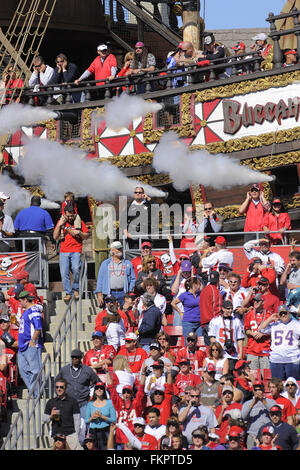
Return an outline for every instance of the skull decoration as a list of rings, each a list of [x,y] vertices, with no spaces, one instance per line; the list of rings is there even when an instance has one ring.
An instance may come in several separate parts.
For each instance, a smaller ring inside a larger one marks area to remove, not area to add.
[[[1,260],[1,264],[0,265],[2,270],[7,271],[11,265],[12,265],[13,261],[10,257],[5,257]]]
[[[164,266],[165,266],[169,263],[171,259],[169,254],[167,253],[165,253],[161,255],[160,258]]]

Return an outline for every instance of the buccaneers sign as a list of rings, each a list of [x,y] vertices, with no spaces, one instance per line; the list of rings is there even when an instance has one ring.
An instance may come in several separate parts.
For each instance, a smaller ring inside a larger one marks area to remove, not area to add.
[[[300,108],[299,107],[300,100],[297,96],[286,100],[281,99],[276,103],[272,102],[268,102],[265,104],[257,104],[253,106],[249,105],[247,102],[242,105],[239,101],[233,100],[223,100],[224,128],[224,132],[228,134],[234,134],[238,132],[243,125],[246,128],[258,124],[263,125],[265,121],[270,123],[277,122],[278,126],[282,125],[282,121],[291,118],[298,122]]]
[[[29,274],[29,278],[30,282],[39,281],[39,260],[38,253],[32,252],[27,253],[21,252],[23,253],[18,253],[0,254],[0,284],[4,285],[15,284],[16,282],[16,275],[22,271],[27,271]]]

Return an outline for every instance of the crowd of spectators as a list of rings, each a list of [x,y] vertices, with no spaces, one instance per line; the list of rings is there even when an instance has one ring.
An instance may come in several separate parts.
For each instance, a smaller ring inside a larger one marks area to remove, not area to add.
[[[163,263],[152,251],[151,240],[143,241],[140,254],[131,259],[125,258],[123,244],[118,239],[110,244],[111,256],[101,264],[97,277],[96,295],[99,311],[94,321],[90,350],[73,349],[69,363],[60,369],[55,379],[55,397],[49,398],[44,411],[44,421],[50,425],[54,450],[104,450],[109,449],[166,450],[293,450],[299,447],[300,402],[299,398],[300,368],[299,326],[300,252],[291,244],[288,259],[284,260],[272,247],[279,242],[266,230],[267,216],[277,217],[273,202],[270,206],[260,197],[251,198],[251,192],[260,192],[258,185],[253,185],[242,208],[246,213],[250,205],[250,216],[258,223],[254,210],[260,210],[260,227],[253,227],[253,232],[263,230],[264,237],[245,241],[243,247],[248,263],[246,271],[240,274],[234,272],[234,253],[228,248],[225,235],[218,235],[193,257],[183,253],[177,259],[170,236],[169,250],[174,270],[172,276],[166,276]],[[28,280],[28,273],[23,273],[15,286],[5,293],[3,301],[8,308],[0,317],[0,328],[2,348],[0,376],[9,380],[11,367],[20,375],[26,387],[36,397],[38,390],[33,385],[38,374],[43,343],[43,309],[35,288]],[[82,245],[82,223],[72,194],[66,192],[66,200],[62,205],[63,215],[54,228],[54,238],[67,239],[68,256]],[[205,215],[213,228],[214,206],[207,201]],[[68,302],[73,294],[77,300],[76,268],[72,290],[64,300]],[[10,383],[12,393],[16,394],[16,383]],[[285,229],[290,222],[284,216],[283,222]],[[282,236],[284,232],[276,225],[277,232]],[[138,193],[144,194],[143,188],[136,188]]]
[[[197,50],[190,41],[181,41],[174,50],[169,52],[165,60],[165,68],[160,70],[157,66],[157,59],[144,42],[138,41],[133,47],[133,51],[125,53],[123,62],[119,67],[116,56],[110,51],[110,46],[104,43],[97,46],[97,55],[86,70],[80,73],[78,65],[70,62],[64,53],[59,53],[55,59],[55,68],[47,64],[41,55],[35,56],[33,60],[33,71],[27,84],[36,92],[45,90],[44,86],[51,85],[68,84],[72,86],[71,100],[76,103],[85,100],[85,93],[80,91],[74,91],[75,86],[84,86],[85,80],[94,80],[100,88],[92,92],[93,99],[104,99],[106,90],[101,85],[114,81],[117,85],[110,89],[111,94],[119,94],[125,91],[126,86],[118,87],[115,79],[135,77],[134,82],[130,81],[129,86],[130,92],[143,93],[147,90],[144,78],[147,73],[158,72],[157,80],[150,82],[151,90],[161,89],[167,86],[166,80],[161,80],[167,69],[171,69],[172,73],[176,74],[172,80],[172,88],[180,87],[198,82],[204,82],[215,79],[225,79],[233,75],[246,75],[258,69],[254,65],[253,59],[258,56],[262,62],[272,56],[272,46],[268,41],[268,36],[264,33],[260,33],[253,37],[251,45],[248,52],[244,42],[240,41],[228,48],[216,40],[214,34],[208,32],[203,41],[203,50]],[[0,85],[0,100],[2,104],[9,104],[12,89],[18,89],[24,86],[22,78],[17,76],[15,64],[10,64],[4,72]],[[284,60],[283,67],[294,65],[297,61],[297,51],[293,49],[283,50]],[[62,94],[52,93],[51,104],[61,104],[64,98]],[[35,100],[35,105],[42,105],[49,101],[45,95],[36,95]],[[188,67],[197,65],[197,70],[193,70],[193,76],[187,74],[179,75]],[[208,70],[207,66],[215,66]],[[59,91],[61,87],[53,87]],[[200,70],[205,67],[204,72]]]

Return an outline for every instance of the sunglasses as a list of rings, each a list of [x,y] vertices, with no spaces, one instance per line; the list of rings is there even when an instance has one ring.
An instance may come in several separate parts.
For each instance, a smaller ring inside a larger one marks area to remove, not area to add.
[[[203,209],[205,210],[212,210],[214,208],[210,207],[206,207],[206,208]]]
[[[161,391],[156,391],[155,390],[154,395],[163,395],[165,394]]]
[[[281,316],[288,315],[289,312],[285,311],[284,312],[280,312],[279,314],[280,318]]]
[[[190,395],[191,398],[198,398],[201,396],[199,395]]]
[[[219,272],[224,272],[222,271],[226,272],[229,271],[225,268],[219,268]]]
[[[270,412],[270,415],[273,416],[281,416],[281,413],[279,412]]]
[[[56,386],[56,389],[60,389],[64,390],[66,388],[63,386]]]
[[[60,441],[61,442],[65,442],[65,439],[61,438],[55,438],[54,440],[55,442]]]
[[[132,392],[132,391],[128,389],[124,389],[122,393],[126,393],[131,394]]]
[[[135,191],[134,194],[143,194],[143,192]]]
[[[203,438],[203,436],[199,434],[195,435],[193,435],[193,438]]]
[[[191,338],[187,338],[187,342],[196,342],[196,339]]]
[[[105,387],[101,386],[97,386],[93,389],[95,390],[99,390],[99,389],[104,391],[105,389]]]
[[[259,192],[259,190],[255,188],[253,188],[252,187],[251,192]]]
[[[230,438],[229,436],[229,441],[234,441],[238,442],[240,439],[240,437],[231,436]]]
[[[297,386],[293,383],[289,383],[291,384],[286,384],[287,387],[295,387]]]

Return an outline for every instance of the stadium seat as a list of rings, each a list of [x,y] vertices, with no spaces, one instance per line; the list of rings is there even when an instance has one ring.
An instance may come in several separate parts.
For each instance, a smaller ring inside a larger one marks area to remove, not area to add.
[[[182,326],[165,326],[164,328],[164,332],[170,336],[170,337],[175,336],[182,336]]]
[[[251,369],[251,372],[254,376],[256,380],[262,380],[262,374],[260,369]]]

